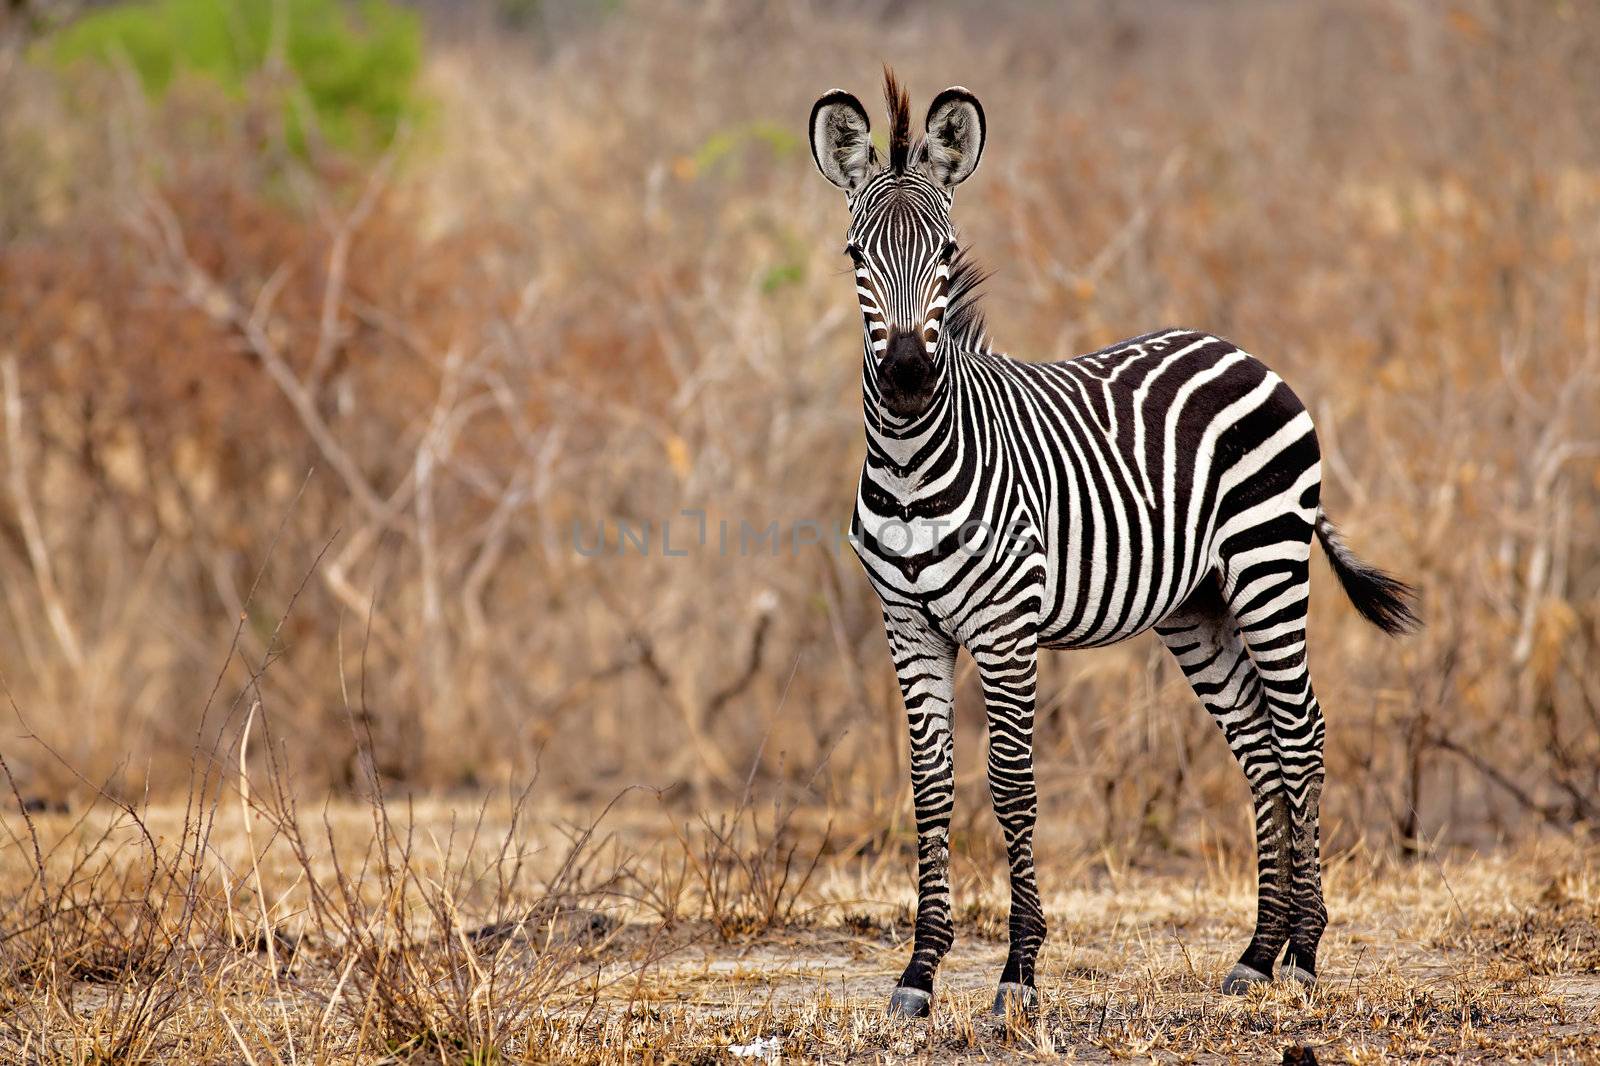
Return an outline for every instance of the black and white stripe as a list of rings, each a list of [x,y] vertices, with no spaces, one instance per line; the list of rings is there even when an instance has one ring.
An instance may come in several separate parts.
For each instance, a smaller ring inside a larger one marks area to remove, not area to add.
[[[1362,564],[1343,546],[1321,508],[1320,453],[1309,413],[1287,385],[1262,363],[1219,337],[1183,329],[1160,330],[1060,364],[1022,363],[993,351],[974,300],[979,275],[956,246],[949,218],[952,187],[975,168],[982,143],[982,111],[964,90],[948,90],[935,100],[924,139],[910,143],[907,101],[891,80],[887,93],[894,125],[889,162],[880,165],[866,138],[866,114],[848,93],[824,96],[811,123],[819,166],[848,192],[852,220],[848,241],[864,323],[863,399],[867,446],[853,523],[858,552],[880,600],[908,715],[918,836],[919,902],[914,951],[890,1007],[899,1013],[926,1013],[936,966],[953,939],[947,869],[953,782],[951,717],[956,649],[968,648],[979,671],[990,729],[989,778],[1011,865],[1010,949],[996,1005],[1033,1002],[1034,964],[1045,933],[1031,850],[1037,806],[1032,759],[1038,649],[1103,646],[1154,629],[1222,729],[1254,797],[1259,872],[1258,918],[1254,937],[1223,985],[1230,992],[1270,978],[1282,956],[1283,976],[1311,982],[1325,920],[1318,855],[1318,809],[1323,780],[1323,720],[1306,667],[1309,544],[1316,535],[1361,613],[1393,633],[1415,625],[1406,586]]]

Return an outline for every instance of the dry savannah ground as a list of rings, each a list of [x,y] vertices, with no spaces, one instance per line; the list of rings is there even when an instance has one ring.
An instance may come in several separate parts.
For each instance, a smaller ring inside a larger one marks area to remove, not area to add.
[[[1566,0],[1101,0],[1095,3],[794,0],[6,0],[0,22],[0,1064],[686,1062],[787,1060],[1600,1061],[1600,78],[1600,4]],[[1215,991],[1252,928],[1254,863],[1246,788],[1219,731],[1150,639],[1041,661],[1037,737],[1040,878],[1050,927],[1036,1018],[988,1018],[1005,940],[1005,864],[986,789],[983,708],[970,661],[957,676],[954,883],[959,930],[928,1022],[890,1022],[883,1007],[908,953],[915,864],[903,709],[873,596],[849,551],[789,533],[848,521],[861,461],[860,318],[842,249],[846,211],[808,158],[805,115],[833,85],[873,102],[884,60],[908,82],[918,109],[953,82],[978,93],[989,121],[983,165],[956,197],[953,220],[992,274],[984,304],[997,345],[1024,358],[1059,359],[1169,324],[1215,331],[1265,360],[1306,400],[1323,446],[1324,501],[1360,554],[1420,587],[1426,628],[1391,641],[1364,624],[1314,562],[1309,657],[1328,724],[1324,840],[1331,919],[1318,987]]]
[[[0,1049],[13,1062],[372,1063],[842,1061],[1309,1061],[1359,1063],[1428,1058],[1450,1061],[1600,1061],[1600,850],[1569,839],[1484,854],[1401,863],[1359,850],[1330,857],[1327,886],[1332,915],[1319,986],[1276,985],[1225,998],[1216,987],[1252,926],[1255,887],[1249,853],[1204,846],[1189,860],[1139,866],[1043,833],[1041,872],[1052,935],[1039,968],[1044,1007],[1033,1017],[993,1018],[988,1012],[1005,948],[1005,893],[997,847],[958,846],[955,875],[958,942],[942,970],[931,1020],[888,1020],[884,1001],[909,949],[913,846],[906,826],[816,825],[793,807],[742,807],[681,822],[649,797],[623,797],[598,825],[572,823],[523,797],[485,803],[472,812],[438,799],[291,810],[282,795],[235,789],[216,808],[168,809],[76,820],[58,814],[6,820],[24,850],[41,847],[47,876],[29,881],[10,863],[5,891],[25,904],[11,910]]]

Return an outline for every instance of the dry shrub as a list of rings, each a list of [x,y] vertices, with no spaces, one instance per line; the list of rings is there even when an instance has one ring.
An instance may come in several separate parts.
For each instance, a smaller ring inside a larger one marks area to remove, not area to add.
[[[814,840],[798,822],[799,802],[795,796],[776,796],[765,814],[748,787],[733,810],[700,814],[697,825],[678,831],[677,839],[699,899],[703,916],[724,942],[748,939],[792,925],[801,915],[798,908],[831,843],[831,821]],[[676,901],[658,914],[665,921],[671,921],[680,906]]]
[[[23,62],[8,67],[0,150],[16,209],[0,207],[0,362],[9,367],[0,592],[16,632],[0,664],[68,762],[100,781],[131,751],[123,794],[180,788],[201,691],[267,545],[307,562],[333,540],[302,606],[274,645],[267,635],[290,590],[268,579],[243,634],[246,651],[280,657],[263,686],[298,781],[352,791],[365,779],[341,689],[365,647],[372,757],[383,780],[418,787],[483,785],[547,755],[547,786],[578,802],[598,802],[624,784],[687,785],[685,798],[737,797],[747,761],[770,734],[758,775],[775,783],[832,751],[824,798],[860,813],[903,804],[903,723],[874,605],[849,552],[788,540],[741,553],[739,530],[847,521],[859,457],[857,319],[836,253],[844,214],[799,141],[807,105],[833,83],[866,94],[880,59],[893,58],[921,96],[955,80],[980,92],[992,121],[989,156],[955,213],[995,276],[988,299],[998,342],[1021,355],[1058,358],[1170,322],[1220,331],[1278,368],[1309,403],[1323,436],[1328,505],[1363,553],[1420,584],[1431,626],[1408,644],[1383,645],[1319,577],[1311,653],[1329,720],[1331,841],[1478,839],[1592,819],[1600,802],[1600,540],[1593,412],[1600,407],[1600,169],[1591,68],[1600,26],[1589,8],[1474,1],[1443,8],[1370,0],[1287,6],[1240,3],[918,13],[916,18],[821,5],[754,10],[655,5],[540,27],[539,48],[513,33],[436,32],[423,66],[436,117],[378,162],[273,154],[272,110],[177,93],[159,106]],[[1048,815],[1070,817],[1102,843],[1158,850],[1247,841],[1243,788],[1218,736],[1165,658],[1137,645],[1048,661],[1041,678],[1040,769]],[[988,834],[976,685],[965,679],[957,730],[965,832]],[[32,755],[17,771],[25,795],[87,802],[83,786]],[[649,551],[618,550],[618,521],[649,526]],[[590,557],[573,549],[575,522],[588,543],[603,522],[610,552]]]
[[[19,792],[9,764],[0,758],[0,766],[21,817],[3,822],[9,840],[4,909],[0,914],[0,984],[5,990],[0,1019],[0,1048],[52,1052],[63,1062],[150,1062],[182,1040],[190,996],[215,973],[218,951],[232,947],[225,879],[208,855],[216,821],[216,774],[198,773],[187,804],[177,809],[176,833],[153,831],[149,812],[104,796],[73,818],[52,816],[60,831],[43,833]]]
[[[24,812],[10,852],[35,856],[32,877],[5,882],[6,909],[0,916],[0,1054],[71,1063],[171,1061],[283,1061],[278,1048],[297,1048],[316,1062],[385,1055],[392,1061],[495,1061],[514,1050],[540,1059],[557,1053],[540,1041],[571,1040],[572,1012],[614,983],[660,960],[647,928],[634,926],[642,941],[619,963],[610,945],[620,929],[614,889],[628,857],[585,826],[536,849],[523,825],[532,788],[457,818],[392,814],[382,795],[319,825],[301,815],[281,768],[271,761],[259,793],[243,772],[224,783],[214,760],[199,760],[213,770],[189,807],[153,815],[103,799],[75,818],[47,814],[48,829]],[[260,706],[231,735],[245,744]],[[243,831],[224,824],[236,803]],[[367,834],[351,823],[351,814],[367,818]]]
[[[494,1061],[533,1029],[600,986],[596,960],[620,924],[601,907],[618,873],[593,878],[594,825],[572,836],[554,874],[542,886],[524,866],[526,844],[518,832],[528,791],[514,801],[499,844],[480,855],[486,810],[483,806],[458,840],[454,820],[438,854],[423,858],[415,818],[394,819],[380,794],[373,800],[374,834],[366,852],[341,851],[330,826],[321,849],[315,848],[290,806],[277,806],[269,817],[304,876],[307,911],[302,924],[332,954],[326,968],[341,975],[332,996],[339,1025],[392,1054]],[[319,849],[332,875],[320,875]]]

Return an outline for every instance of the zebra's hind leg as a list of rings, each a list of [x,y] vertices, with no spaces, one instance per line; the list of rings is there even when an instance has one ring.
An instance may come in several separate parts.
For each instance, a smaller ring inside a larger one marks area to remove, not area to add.
[[[1263,684],[1235,622],[1224,605],[1214,578],[1208,578],[1196,595],[1155,627],[1159,638],[1175,658],[1201,702],[1216,720],[1251,789],[1256,832],[1258,875],[1257,925],[1248,946],[1220,987],[1225,994],[1242,994],[1253,984],[1272,980],[1275,963],[1289,937],[1291,864],[1288,845],[1290,819]]]
[[[956,644],[911,616],[885,611],[885,627],[908,715],[911,775],[918,841],[918,902],[912,957],[889,1000],[888,1013],[895,1017],[927,1017],[931,1012],[933,981],[938,965],[954,941],[948,876],[950,827],[954,790],[952,710]]]
[[[1009,950],[993,1009],[1001,1017],[1014,1007],[1028,1012],[1037,1005],[1035,970],[1037,956],[1045,938],[1046,926],[1037,886],[1033,842],[1037,813],[1037,796],[1033,760],[1033,740],[1037,678],[1037,639],[1030,633],[1013,632],[998,639],[972,643],[970,650],[978,668],[984,695],[989,733],[988,773],[993,805],[1007,848],[1010,879]]]
[[[1283,544],[1284,557],[1246,569],[1234,582],[1229,604],[1262,683],[1289,809],[1290,892],[1291,896],[1289,943],[1280,976],[1310,985],[1315,983],[1317,948],[1328,919],[1321,884],[1320,849],[1320,799],[1324,782],[1324,719],[1308,673],[1306,627],[1309,590],[1308,544],[1302,549],[1297,542]]]

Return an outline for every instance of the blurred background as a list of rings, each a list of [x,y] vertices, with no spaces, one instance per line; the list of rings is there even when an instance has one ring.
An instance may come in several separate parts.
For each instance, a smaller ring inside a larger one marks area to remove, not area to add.
[[[990,118],[984,164],[956,198],[956,223],[992,271],[986,305],[998,346],[1026,359],[1060,359],[1168,324],[1220,332],[1281,372],[1314,412],[1324,448],[1325,503],[1361,554],[1420,586],[1428,628],[1394,643],[1361,622],[1315,562],[1312,667],[1329,721],[1328,835],[1334,847],[1475,845],[1594,821],[1600,797],[1600,8],[1587,3],[1377,0],[944,4],[262,0],[8,1],[0,37],[0,666],[9,695],[0,742],[27,804],[73,809],[96,790],[154,798],[189,786],[192,758],[238,727],[240,694],[259,693],[279,760],[310,795],[350,792],[371,768],[397,789],[471,793],[532,774],[561,802],[595,807],[632,783],[667,789],[668,803],[711,805],[754,783],[794,788],[819,809],[907,817],[903,715],[873,596],[850,552],[787,538],[738,550],[739,528],[848,522],[860,459],[859,316],[842,254],[843,198],[815,172],[803,134],[810,103],[836,85],[877,106],[882,61],[910,83],[915,114],[948,83],[974,89]],[[1084,844],[1157,857],[1248,834],[1244,784],[1216,730],[1153,639],[1046,658],[1037,757],[1045,817]],[[960,686],[958,831],[990,834],[978,686],[964,663]],[[618,523],[649,531],[646,549],[619,541]]]

